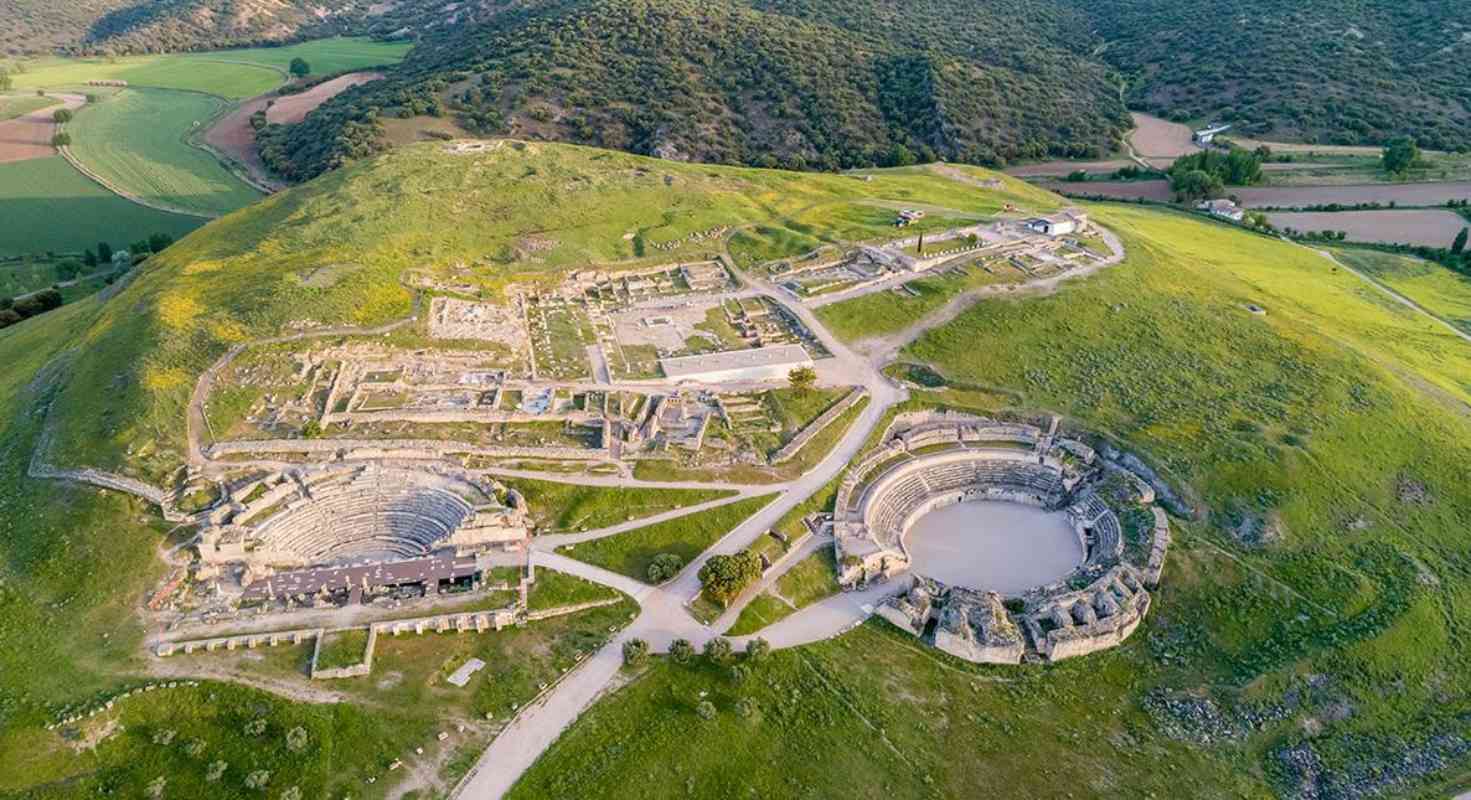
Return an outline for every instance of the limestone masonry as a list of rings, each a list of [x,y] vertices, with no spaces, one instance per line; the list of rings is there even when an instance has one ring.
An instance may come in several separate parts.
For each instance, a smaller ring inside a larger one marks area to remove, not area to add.
[[[850,468],[839,487],[832,524],[841,583],[849,589],[871,582],[903,578],[911,583],[907,591],[878,608],[880,616],[956,657],[984,663],[1019,663],[1026,657],[1056,661],[1118,645],[1136,629],[1151,607],[1148,589],[1159,583],[1170,538],[1168,518],[1154,502],[1154,490],[1139,476],[1100,460],[1088,444],[1031,426],[954,413],[921,412],[898,417],[881,446]],[[1019,503],[1065,513],[1087,554],[1084,564],[1064,579],[1009,598],[970,587],[948,585],[911,572],[906,536],[917,519],[942,506],[983,500]]]

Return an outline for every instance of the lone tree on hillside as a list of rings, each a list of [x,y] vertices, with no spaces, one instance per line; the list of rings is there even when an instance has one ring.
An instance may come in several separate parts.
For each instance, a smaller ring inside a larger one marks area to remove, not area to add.
[[[1421,152],[1415,140],[1408,137],[1401,137],[1390,141],[1383,149],[1382,156],[1382,164],[1386,172],[1393,174],[1400,174],[1411,168],[1420,160]]]
[[[53,114],[53,121],[57,123],[66,123],[71,121],[73,117],[72,112],[68,109],[63,108],[56,110]]]
[[[788,377],[791,387],[798,392],[804,394],[812,389],[816,385],[817,376],[815,370],[810,367],[796,367],[790,371]]]
[[[1450,249],[1451,253],[1455,255],[1459,255],[1465,251],[1468,241],[1468,236],[1471,236],[1471,229],[1466,228],[1462,228],[1454,239]]]
[[[756,555],[747,551],[743,551],[732,555],[719,554],[711,557],[700,569],[699,576],[703,587],[702,592],[712,600],[726,607],[734,600],[745,587],[760,577],[762,569],[760,560]]]
[[[299,78],[305,77],[312,71],[307,61],[300,57],[294,57],[289,64],[289,71],[294,77]]]

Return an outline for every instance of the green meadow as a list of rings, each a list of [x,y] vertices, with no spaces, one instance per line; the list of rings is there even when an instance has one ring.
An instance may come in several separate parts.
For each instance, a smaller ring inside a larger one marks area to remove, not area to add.
[[[1363,249],[1338,248],[1332,251],[1336,258],[1409,299],[1442,319],[1462,330],[1471,333],[1471,277],[1453,271],[1439,264],[1412,257]]]
[[[558,548],[560,553],[647,583],[649,567],[655,557],[666,552],[677,555],[687,564],[746,519],[775,499],[775,494],[748,498],[592,541]]]
[[[141,206],[113,194],[79,173],[59,155],[44,158],[0,164],[0,209],[4,210],[7,224],[0,227],[0,255],[59,253],[78,253],[104,240],[119,249],[154,233],[166,233],[179,239],[205,222],[200,218],[163,212]]]
[[[1091,213],[1125,241],[1126,261],[1046,296],[987,299],[915,341],[901,356],[934,387],[910,405],[1063,414],[1069,427],[1105,437],[1151,463],[1181,494],[1171,557],[1148,619],[1123,647],[1059,664],[988,668],[951,659],[874,620],[834,640],[776,653],[747,672],[656,659],[572,726],[515,787],[512,797],[968,797],[980,786],[1023,797],[1443,797],[1471,771],[1471,553],[1466,546],[1471,494],[1463,472],[1471,459],[1471,346],[1308,249],[1162,210],[1099,204]],[[504,715],[629,618],[631,603],[480,637],[408,637],[388,642],[374,665],[398,681],[344,683],[344,703],[314,706],[219,682],[119,708],[122,725],[91,752],[42,727],[59,713],[136,682],[145,665],[137,603],[164,571],[155,554],[170,530],[147,506],[121,495],[26,478],[25,469],[46,425],[53,463],[102,467],[161,481],[182,463],[184,407],[196,376],[231,344],[273,334],[303,317],[325,324],[376,324],[409,314],[404,268],[441,269],[461,261],[491,297],[510,280],[538,280],[590,264],[645,263],[705,252],[708,241],[653,255],[638,253],[639,236],[667,242],[720,225],[882,234],[879,218],[861,209],[919,202],[962,218],[994,215],[1006,201],[1028,210],[1055,207],[1057,198],[1007,182],[999,193],[920,169],[876,172],[873,181],[677,163],[575,147],[508,143],[480,155],[453,155],[432,142],[359,163],[215,221],[146,263],[113,300],[85,299],[0,332],[0,764],[0,794],[138,796],[161,775],[180,796],[260,796],[245,785],[252,772],[270,772],[265,797],[299,786],[303,797],[382,796],[364,780],[457,716]],[[652,555],[670,551],[692,558],[772,499],[766,495],[577,546],[568,554],[642,580]],[[617,500],[600,492],[532,487],[567,510],[547,517],[558,528],[618,520]],[[299,678],[304,647],[255,660],[222,662],[230,675]],[[827,592],[827,563],[805,562],[778,590],[810,603]],[[538,606],[600,595],[599,588],[544,576]],[[441,678],[473,654],[494,672],[460,693]],[[777,524],[784,532],[831,499],[831,484]],[[312,287],[298,276],[326,264],[342,270],[332,287]],[[932,307],[894,312],[897,330]],[[534,233],[542,245],[531,259],[519,242]],[[218,784],[208,780],[215,760],[228,762]],[[711,720],[695,712],[702,699],[716,706]]]
[[[1363,789],[1394,796],[1441,797],[1466,774],[1471,680],[1463,618],[1471,608],[1471,565],[1463,542],[1471,495],[1460,473],[1471,456],[1471,347],[1306,249],[1160,211],[1105,205],[1093,209],[1100,222],[1121,234],[1130,253],[1125,263],[1045,297],[986,300],[920,339],[903,354],[963,386],[1003,389],[987,396],[1017,412],[1052,410],[1135,451],[1169,478],[1198,517],[1175,520],[1176,543],[1150,620],[1123,648],[1056,665],[1002,669],[967,664],[923,648],[878,620],[831,642],[779,653],[742,682],[708,666],[660,663],[582,718],[529,773],[512,796],[965,796],[980,783],[1003,785],[1018,796],[1306,796],[1295,788],[1307,778],[1324,797]],[[773,596],[741,620],[743,632],[785,615]],[[972,394],[939,388],[921,402],[963,409]],[[701,697],[712,699],[718,712],[710,721],[694,713]]]

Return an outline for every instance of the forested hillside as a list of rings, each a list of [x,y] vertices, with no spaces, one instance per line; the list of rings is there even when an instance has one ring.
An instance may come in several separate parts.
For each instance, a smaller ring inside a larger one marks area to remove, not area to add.
[[[1108,45],[1100,57],[1132,78],[1130,102],[1145,110],[1182,119],[1219,119],[1238,123],[1252,136],[1343,144],[1378,144],[1397,135],[1410,135],[1432,150],[1471,147],[1471,19],[1462,0],[1321,0],[1289,2],[1278,0],[1223,0],[1207,5],[1167,0],[1065,0],[1091,16]]]
[[[262,143],[266,160],[284,176],[298,180],[383,148],[381,117],[449,117],[470,133],[564,140],[684,159],[826,169],[936,158],[996,165],[1032,158],[1097,157],[1114,148],[1127,122],[1124,105],[1185,121],[1229,120],[1250,136],[1369,145],[1410,134],[1431,150],[1471,148],[1471,21],[1458,17],[1459,0],[1298,0],[1226,0],[1205,6],[1166,0],[800,0],[430,0],[383,4],[365,0],[0,0],[0,42],[8,49],[122,53],[206,48],[343,33],[416,40],[419,46],[389,79],[347,92],[296,127],[266,131]]]
[[[750,5],[736,0],[566,0],[497,12],[480,24],[458,26],[423,40],[394,77],[338,99],[297,129],[274,132],[266,149],[269,161],[291,177],[308,177],[332,166],[340,156],[373,151],[375,115],[454,114],[472,132],[558,139],[691,160],[828,169],[936,158],[995,164],[1019,158],[1100,155],[1114,148],[1129,121],[1107,68],[1087,58],[1087,21],[1070,11],[1040,25],[1028,23],[1030,3],[1015,0],[989,4],[985,13],[958,14],[953,0],[919,0],[899,10],[880,0],[765,0]]]

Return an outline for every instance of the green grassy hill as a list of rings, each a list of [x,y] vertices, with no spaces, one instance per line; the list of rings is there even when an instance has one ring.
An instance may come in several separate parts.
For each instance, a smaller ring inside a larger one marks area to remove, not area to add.
[[[511,796],[688,797],[730,796],[967,797],[984,782],[1020,797],[1444,797],[1471,774],[1471,642],[1462,620],[1471,608],[1471,564],[1465,546],[1471,496],[1460,473],[1471,454],[1471,347],[1308,250],[1172,213],[1098,206],[1095,218],[1121,234],[1130,254],[1124,264],[1047,297],[988,300],[923,338],[902,355],[933,366],[958,383],[1007,389],[1013,411],[1056,410],[1146,456],[1200,507],[1200,519],[1176,522],[1176,543],[1148,623],[1123,648],[1054,666],[983,668],[916,648],[908,638],[877,620],[835,641],[779,655],[743,683],[708,665],[660,664],[581,719],[529,773]],[[715,702],[713,721],[695,714],[700,697]],[[1248,312],[1248,302],[1267,307],[1265,318]],[[924,393],[916,403],[955,402]]]
[[[516,788],[517,797],[972,796],[976,786],[995,781],[1021,796],[1438,797],[1471,773],[1471,655],[1464,620],[1471,618],[1470,493],[1462,472],[1471,459],[1471,347],[1309,250],[1179,214],[1121,205],[1092,210],[1129,247],[1126,262],[1047,296],[986,301],[920,339],[902,355],[961,383],[997,391],[921,395],[915,402],[1063,412],[1077,425],[1107,433],[1160,468],[1203,513],[1176,523],[1177,541],[1148,622],[1122,648],[1053,666],[978,667],[920,648],[877,621],[828,643],[779,654],[740,682],[727,671],[662,663],[600,703],[556,744]],[[144,666],[137,604],[164,568],[154,554],[169,532],[151,509],[120,495],[25,478],[26,463],[49,426],[55,464],[98,466],[158,481],[181,463],[184,406],[196,376],[230,344],[276,333],[293,322],[376,324],[409,313],[403,271],[465,263],[490,297],[509,280],[537,280],[590,264],[668,261],[702,253],[708,242],[665,253],[648,247],[717,225],[764,230],[769,245],[892,235],[892,204],[920,203],[961,216],[1056,208],[1061,199],[1011,181],[992,191],[927,168],[876,171],[873,180],[685,164],[571,146],[512,143],[462,156],[430,143],[360,162],[213,222],[152,259],[112,299],[93,297],[0,331],[0,765],[0,796],[63,797],[106,791],[133,797],[162,775],[183,793],[209,792],[212,760],[229,762],[220,791],[252,796],[241,783],[254,769],[272,772],[268,797],[298,785],[305,796],[379,795],[361,779],[443,723],[426,709],[506,710],[522,694],[458,695],[427,686],[432,674],[474,651],[506,675],[488,686],[534,687],[628,611],[569,624],[559,643],[478,638],[446,655],[434,639],[414,639],[384,657],[408,678],[396,686],[359,685],[337,706],[304,705],[229,683],[209,683],[124,709],[125,730],[87,751],[42,726],[59,712],[136,682]],[[290,652],[242,669],[265,679],[300,666]],[[513,668],[518,646],[549,655],[536,674]],[[305,727],[311,746],[298,752],[282,744],[291,728]],[[702,691],[718,708],[712,721],[694,712]],[[333,264],[332,286],[302,277]]]

